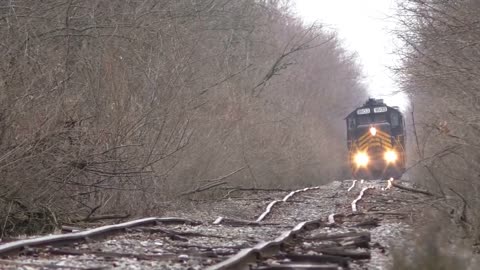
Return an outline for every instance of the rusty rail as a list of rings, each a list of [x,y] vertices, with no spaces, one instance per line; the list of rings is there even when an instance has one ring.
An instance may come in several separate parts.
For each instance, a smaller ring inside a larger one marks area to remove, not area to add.
[[[274,205],[279,203],[286,202],[292,197],[296,194],[302,192],[307,192],[305,191],[320,189],[320,186],[315,186],[313,187],[309,187],[301,189],[296,190],[291,192],[285,196],[282,200],[275,200],[271,202],[267,205],[266,209],[256,220],[256,222],[261,222],[271,211]]]
[[[298,235],[298,234],[311,229],[318,228],[321,224],[321,220],[312,220],[314,221],[302,222],[296,225],[292,230],[284,232],[278,237],[274,240],[260,243],[251,248],[244,249],[235,255],[226,260],[219,263],[209,267],[205,269],[210,270],[222,270],[226,269],[233,270],[244,270],[250,269],[248,263],[250,262],[254,262],[257,258],[263,254],[269,254],[274,253],[282,249],[282,244],[292,239]]]
[[[154,225],[158,223],[176,223],[198,225],[200,222],[187,219],[171,217],[160,218],[158,217],[151,217],[131,221],[113,225],[104,226],[88,230],[58,235],[51,235],[30,239],[14,241],[0,245],[0,255],[4,255],[21,251],[26,248],[30,247],[34,247],[70,243],[84,241],[90,238],[109,235],[122,230],[133,227],[150,225]]]
[[[374,189],[374,187],[364,187],[361,191],[358,197],[351,203],[352,211],[353,212],[357,212],[357,202],[361,200],[363,198],[364,192],[368,190],[369,189]]]

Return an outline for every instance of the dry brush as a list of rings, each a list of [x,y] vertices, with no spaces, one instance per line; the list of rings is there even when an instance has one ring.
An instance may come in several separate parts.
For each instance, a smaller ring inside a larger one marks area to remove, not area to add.
[[[46,1],[23,0],[0,2],[0,70],[0,231],[2,235],[50,230],[64,222],[87,221],[101,214],[138,215],[159,212],[185,191],[201,191],[220,186],[269,187],[290,187],[330,180],[344,175],[343,116],[364,94],[354,57],[342,49],[334,35],[326,33],[319,25],[306,26],[291,14],[285,1],[209,0],[88,1],[84,0]]]

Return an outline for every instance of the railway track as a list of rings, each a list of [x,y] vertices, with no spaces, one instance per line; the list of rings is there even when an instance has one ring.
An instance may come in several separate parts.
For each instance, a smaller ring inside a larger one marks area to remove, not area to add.
[[[207,269],[211,270],[232,269],[384,269],[388,263],[388,248],[391,241],[397,241],[405,231],[409,231],[409,225],[422,203],[427,202],[432,196],[388,186],[386,181],[336,181],[327,185],[302,189],[284,194],[266,203],[263,210],[243,220],[233,216],[210,217],[202,220],[193,218],[148,218],[71,233],[40,237],[0,244],[0,269],[110,269],[114,268],[131,269]]]

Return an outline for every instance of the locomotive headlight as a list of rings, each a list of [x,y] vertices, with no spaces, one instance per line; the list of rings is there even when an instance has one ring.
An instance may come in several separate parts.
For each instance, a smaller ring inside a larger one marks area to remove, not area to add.
[[[375,136],[377,132],[376,128],[375,127],[371,127],[369,130],[372,136]]]
[[[387,163],[392,163],[396,161],[398,157],[397,153],[396,152],[392,150],[389,150],[384,153],[384,157],[385,161],[389,162]]]
[[[363,152],[357,152],[354,157],[354,161],[358,167],[366,167],[369,161],[369,158],[367,154]]]

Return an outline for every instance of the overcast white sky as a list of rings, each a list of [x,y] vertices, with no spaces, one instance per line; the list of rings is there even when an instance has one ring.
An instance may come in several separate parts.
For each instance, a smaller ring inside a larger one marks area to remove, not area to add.
[[[394,36],[389,32],[395,27],[394,21],[391,17],[395,12],[395,0],[294,0],[298,15],[303,18],[305,22],[309,23],[318,22],[338,33],[346,49],[357,52],[365,77],[365,83],[371,96],[377,98],[383,98],[391,106],[399,106],[405,110],[408,99],[402,94],[392,94],[399,91],[399,88],[394,81],[394,77],[388,67],[396,64],[396,58],[394,54],[395,46],[395,41]]]

